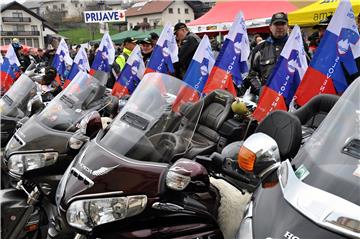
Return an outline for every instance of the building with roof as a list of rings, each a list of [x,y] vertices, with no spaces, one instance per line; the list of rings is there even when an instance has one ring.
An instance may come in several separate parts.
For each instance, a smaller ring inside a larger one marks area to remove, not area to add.
[[[13,38],[18,38],[21,44],[27,45],[31,47],[41,48],[45,48],[45,41],[49,36],[54,35],[58,33],[55,29],[50,26],[45,19],[31,11],[20,3],[14,1],[7,4],[1,5],[1,14],[0,23],[1,29],[0,36],[0,45],[8,45]]]
[[[159,26],[163,26],[167,23],[174,25],[179,22],[183,22],[186,23],[192,21],[194,18],[194,12],[190,5],[183,1],[170,1],[147,1],[135,3],[132,7],[128,8],[125,13],[128,26],[128,30],[141,28],[144,29],[155,28]]]
[[[82,19],[82,15],[86,8],[86,6],[89,1],[71,0],[49,0],[35,1],[29,0],[23,3],[24,7],[25,6],[35,13],[42,17],[46,19],[50,18],[59,14],[61,14],[62,19],[66,21],[71,21],[75,20],[78,21]]]

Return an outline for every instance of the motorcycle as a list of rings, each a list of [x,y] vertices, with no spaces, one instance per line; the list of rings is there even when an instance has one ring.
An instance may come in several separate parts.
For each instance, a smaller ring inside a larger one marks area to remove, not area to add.
[[[2,238],[20,238],[34,236],[48,232],[46,228],[48,216],[52,214],[52,208],[55,203],[55,191],[63,173],[81,147],[94,136],[102,126],[98,112],[111,104],[112,98],[104,95],[105,87],[103,82],[81,71],[68,86],[68,87],[53,99],[40,114],[34,115],[19,128],[6,146],[2,163],[2,168],[8,175],[5,187],[14,187],[9,189],[1,190],[2,228]],[[96,75],[100,79],[101,75]]]
[[[172,238],[184,236],[191,238],[224,238],[218,219],[218,210],[220,202],[219,190],[211,184],[206,170],[200,163],[184,158],[203,153],[205,155],[217,149],[217,144],[212,144],[200,134],[206,132],[217,133],[209,130],[211,125],[201,125],[205,122],[211,122],[215,128],[225,124],[233,99],[230,94],[218,91],[192,104],[193,95],[201,95],[185,83],[171,76],[158,73],[150,73],[145,76],[127,103],[108,128],[99,132],[97,136],[82,149],[64,174],[56,193],[56,202],[59,214],[56,218],[52,236],[62,238],[75,232],[88,238]],[[219,118],[211,117],[210,113],[214,112],[215,107]]]
[[[360,238],[360,216],[359,185],[360,169],[358,163],[360,156],[359,121],[359,104],[360,78],[353,82],[335,104],[316,130],[306,140],[294,157],[288,157],[280,154],[288,146],[300,145],[301,128],[293,132],[287,131],[287,138],[295,144],[285,143],[274,139],[264,134],[250,139],[253,135],[243,145],[247,151],[247,157],[244,153],[239,158],[239,166],[244,170],[257,176],[262,182],[256,191],[247,207],[246,213],[238,231],[237,238]],[[309,108],[302,111],[309,112]]]

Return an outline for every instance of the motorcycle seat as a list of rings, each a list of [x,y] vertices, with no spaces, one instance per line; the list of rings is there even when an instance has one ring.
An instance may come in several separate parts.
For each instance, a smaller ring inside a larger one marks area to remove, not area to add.
[[[278,146],[281,160],[290,159],[294,157],[297,153],[300,147],[302,138],[302,132],[300,120],[293,114],[288,112],[284,111],[277,110],[272,112],[266,116],[262,122],[258,126],[255,131],[255,133],[260,132],[267,134],[275,140]]]
[[[193,158],[197,155],[202,155],[210,153],[216,150],[217,145],[220,138],[218,131],[222,125],[232,112],[231,108],[234,98],[232,94],[224,90],[215,90],[202,99],[204,102],[203,110],[202,110],[198,125],[192,138],[190,146],[190,150],[186,153],[185,157],[189,158]]]
[[[297,116],[299,119],[302,125],[308,127],[316,129],[320,124],[335,104],[339,98],[339,96],[330,94],[321,94],[314,97],[307,103],[299,109],[293,112],[293,114]]]

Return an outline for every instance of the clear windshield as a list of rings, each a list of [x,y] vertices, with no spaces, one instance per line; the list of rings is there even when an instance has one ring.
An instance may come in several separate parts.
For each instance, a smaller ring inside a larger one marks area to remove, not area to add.
[[[2,98],[0,100],[0,112],[2,116],[17,117],[21,118],[25,116],[25,114],[27,107],[27,103],[30,99],[32,97],[36,94],[36,85],[26,74],[22,74],[15,82]]]
[[[109,130],[101,140],[101,144],[113,152],[138,160],[157,162],[168,162],[175,157],[184,154],[188,148],[199,118],[203,105],[202,101],[195,102],[199,93],[185,83],[171,76],[159,73],[150,73],[145,75],[125,106],[114,120]]]
[[[75,125],[80,121],[83,116],[89,112],[90,105],[95,99],[104,95],[104,86],[97,79],[86,73],[80,71],[67,87],[51,101],[39,115],[39,120],[50,128],[66,131],[71,131],[75,130]]]

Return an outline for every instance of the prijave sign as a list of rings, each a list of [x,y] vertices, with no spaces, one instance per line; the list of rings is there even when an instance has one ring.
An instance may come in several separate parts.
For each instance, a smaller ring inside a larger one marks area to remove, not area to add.
[[[105,11],[84,11],[84,17],[85,23],[90,23],[109,22],[121,22],[125,21],[125,10],[107,10]]]

